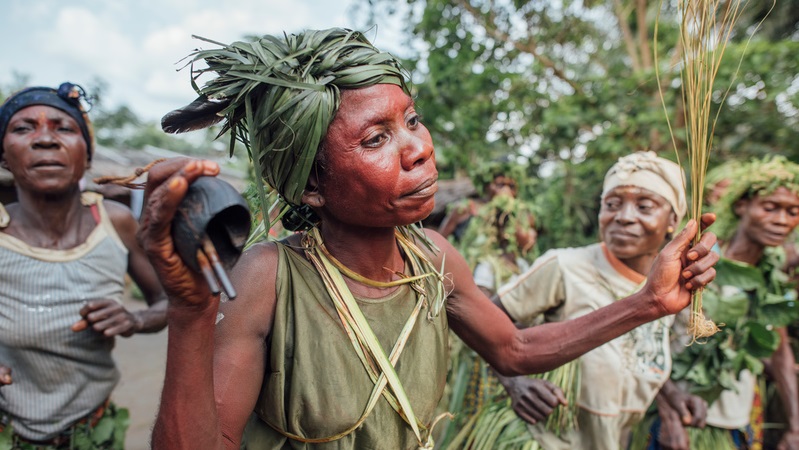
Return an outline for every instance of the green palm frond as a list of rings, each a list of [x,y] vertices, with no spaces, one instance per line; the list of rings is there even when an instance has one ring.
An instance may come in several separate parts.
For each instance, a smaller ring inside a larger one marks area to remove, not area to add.
[[[227,105],[217,114],[224,117],[220,136],[229,133],[229,151],[233,155],[237,141],[243,144],[250,158],[261,174],[255,182],[264,182],[273,187],[288,204],[300,206],[302,195],[324,137],[340,103],[340,90],[365,87],[380,83],[396,84],[410,93],[405,81],[407,77],[396,58],[375,48],[362,33],[340,28],[333,28],[279,36],[267,35],[250,42],[242,41],[225,44],[201,37],[194,37],[221,48],[197,50],[188,57],[192,73],[192,86],[201,97],[211,101],[224,101]],[[211,77],[200,88],[199,81]]]

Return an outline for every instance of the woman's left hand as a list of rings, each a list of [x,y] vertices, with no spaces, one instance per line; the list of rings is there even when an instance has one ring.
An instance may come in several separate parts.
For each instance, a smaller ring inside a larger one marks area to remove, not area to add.
[[[660,428],[657,436],[655,436],[660,448],[667,450],[690,450],[690,444],[689,437],[684,425],[677,412],[671,408],[667,401],[657,400],[658,412],[661,422]]]
[[[695,220],[691,220],[681,232],[670,242],[664,248],[656,259],[651,268],[645,288],[656,301],[661,316],[675,314],[687,306],[691,298],[691,291],[706,286],[715,278],[715,271],[713,267],[720,257],[711,250],[716,241],[716,236],[712,233],[703,233],[699,242],[695,246],[688,248],[697,232],[698,227]],[[702,225],[703,229],[711,225],[715,220],[715,214],[702,214]]]
[[[531,424],[547,420],[548,416],[560,405],[567,405],[568,403],[560,387],[546,380],[529,378],[525,376],[517,377],[501,377],[500,380],[511,398],[513,411],[522,419]]]
[[[704,428],[706,424],[707,412],[707,402],[703,399],[697,396],[679,391],[667,399],[670,405],[679,416],[683,425],[698,428]]]
[[[113,300],[107,299],[105,300],[93,300],[88,302],[81,308],[80,313],[82,319],[72,325],[71,330],[77,332],[82,331],[90,327],[97,332],[102,334],[107,337],[111,337],[119,335],[126,337],[133,335],[141,329],[142,325],[141,321],[137,316],[126,309],[119,303]]]

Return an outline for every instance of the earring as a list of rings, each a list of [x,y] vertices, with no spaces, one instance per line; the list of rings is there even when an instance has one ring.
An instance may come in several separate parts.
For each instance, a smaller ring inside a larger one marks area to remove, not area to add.
[[[673,233],[675,231],[674,228],[675,227],[669,226],[667,229],[667,233]]]

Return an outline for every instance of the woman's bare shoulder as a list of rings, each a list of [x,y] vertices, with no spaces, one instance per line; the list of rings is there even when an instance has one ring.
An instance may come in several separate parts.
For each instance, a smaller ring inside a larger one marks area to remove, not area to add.
[[[436,231],[428,228],[422,228],[423,231],[429,242],[433,244],[432,248],[417,239],[416,244],[425,252],[432,262],[438,266],[445,260],[445,255],[457,251],[448,240],[448,239]]]
[[[122,203],[112,200],[102,199],[102,204],[107,216],[117,233],[122,239],[126,246],[130,247],[135,240],[135,236],[138,229],[138,223],[134,217],[129,207]]]
[[[223,331],[227,334],[265,338],[270,332],[276,304],[276,283],[278,259],[278,248],[275,242],[256,243],[244,251],[236,263],[230,271],[230,277],[237,294],[234,300],[224,299],[220,306],[220,316],[225,318],[224,323],[220,322],[217,328],[218,332]],[[225,326],[231,323],[236,325],[232,328]]]
[[[256,277],[255,281],[266,282],[268,278],[272,278],[273,283],[276,275],[277,264],[279,257],[278,243],[272,241],[257,243],[251,246],[243,252],[234,267],[234,276],[247,278]]]
[[[106,199],[102,199],[102,205],[112,222],[133,220],[135,222],[131,209],[124,204],[114,200]]]

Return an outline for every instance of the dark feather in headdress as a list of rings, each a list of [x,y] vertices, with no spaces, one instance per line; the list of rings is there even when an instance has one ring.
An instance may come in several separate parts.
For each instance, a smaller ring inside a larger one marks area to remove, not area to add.
[[[181,133],[206,128],[223,120],[225,116],[217,114],[226,108],[230,103],[230,99],[216,100],[212,101],[204,96],[200,96],[192,102],[184,107],[167,113],[161,120],[161,125],[163,130],[168,133]]]

